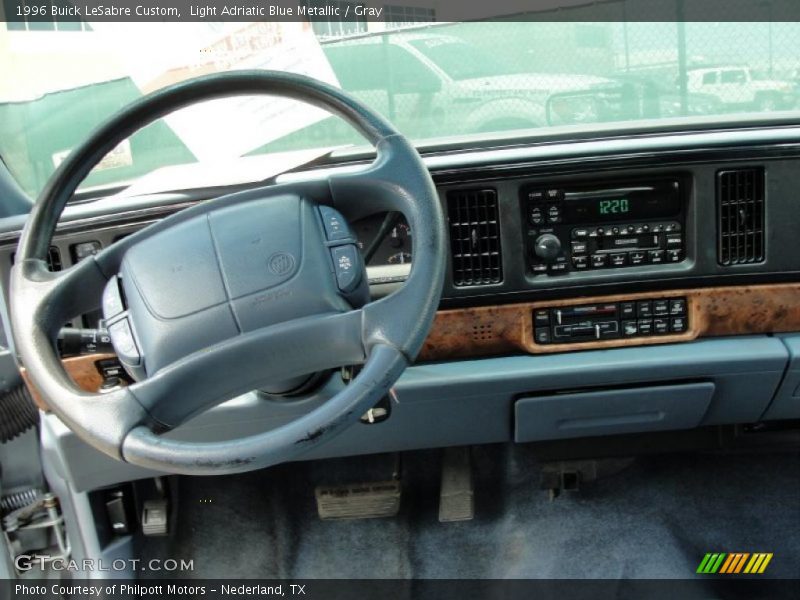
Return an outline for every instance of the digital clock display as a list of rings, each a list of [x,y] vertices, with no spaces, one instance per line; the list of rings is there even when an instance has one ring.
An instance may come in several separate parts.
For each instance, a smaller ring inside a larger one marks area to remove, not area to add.
[[[563,204],[564,222],[569,224],[604,222],[624,222],[641,219],[677,217],[681,209],[681,201],[677,184],[673,181],[663,181],[646,186],[636,187],[630,186],[623,189],[594,189],[567,188]]]
[[[520,187],[520,192],[527,210],[539,210],[539,222],[532,225],[559,223],[574,225],[612,222],[629,223],[645,219],[661,219],[678,218],[682,212],[683,200],[679,179],[665,178],[665,179],[610,182],[604,185],[577,183],[558,185],[546,185],[534,183]]]
[[[620,198],[618,199],[604,199],[598,200],[598,211],[600,215],[624,215],[630,213],[630,201],[626,198]]]

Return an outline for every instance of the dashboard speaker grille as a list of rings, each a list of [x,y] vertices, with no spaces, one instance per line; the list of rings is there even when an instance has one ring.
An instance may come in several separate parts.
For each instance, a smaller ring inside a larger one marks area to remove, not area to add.
[[[718,248],[718,263],[724,266],[763,262],[765,253],[765,174],[762,168],[719,171],[717,175]]]
[[[476,190],[459,190],[448,193],[447,200],[454,285],[460,287],[500,283],[503,279],[497,192],[493,189],[478,189]]]

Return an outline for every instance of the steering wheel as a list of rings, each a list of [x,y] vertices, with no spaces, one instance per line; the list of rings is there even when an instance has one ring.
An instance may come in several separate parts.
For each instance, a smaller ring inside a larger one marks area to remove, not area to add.
[[[415,148],[386,120],[339,89],[304,76],[272,71],[238,71],[192,79],[142,97],[99,127],[56,170],[39,197],[22,232],[11,277],[11,316],[16,350],[31,379],[55,414],[83,440],[117,460],[167,472],[186,474],[223,474],[251,470],[291,460],[341,433],[381,399],[416,356],[430,328],[441,295],[445,260],[445,224],[436,189]],[[235,193],[200,203],[151,225],[63,271],[48,272],[46,258],[59,216],[80,182],[109,151],[140,128],[180,108],[201,101],[246,94],[272,94],[307,102],[339,116],[358,130],[376,148],[376,160],[363,170],[306,182],[292,182]],[[235,440],[201,443],[177,441],[162,434],[221,402],[273,382],[347,365],[364,365],[352,382],[311,412],[278,428]],[[101,395],[79,389],[64,371],[54,343],[59,329],[70,319],[101,306],[118,356],[136,381]],[[389,210],[403,213],[413,231],[413,264],[405,286],[385,298],[369,303],[366,271],[346,221]]]

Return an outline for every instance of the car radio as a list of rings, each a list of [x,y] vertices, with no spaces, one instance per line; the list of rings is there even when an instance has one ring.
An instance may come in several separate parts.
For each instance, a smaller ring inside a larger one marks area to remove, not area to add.
[[[575,271],[679,263],[685,259],[685,206],[682,182],[675,177],[653,181],[618,182],[601,185],[572,184],[550,185],[536,183],[522,186],[520,191],[525,225],[528,264],[532,273],[554,275]]]

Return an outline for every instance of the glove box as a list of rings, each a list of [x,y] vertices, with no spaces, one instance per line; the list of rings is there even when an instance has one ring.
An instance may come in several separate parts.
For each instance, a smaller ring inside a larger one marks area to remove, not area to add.
[[[655,431],[689,429],[699,425],[709,406],[715,390],[715,383],[706,381],[688,383],[639,387],[609,388],[530,396],[518,399],[514,406],[514,437],[516,442],[521,442]]]

